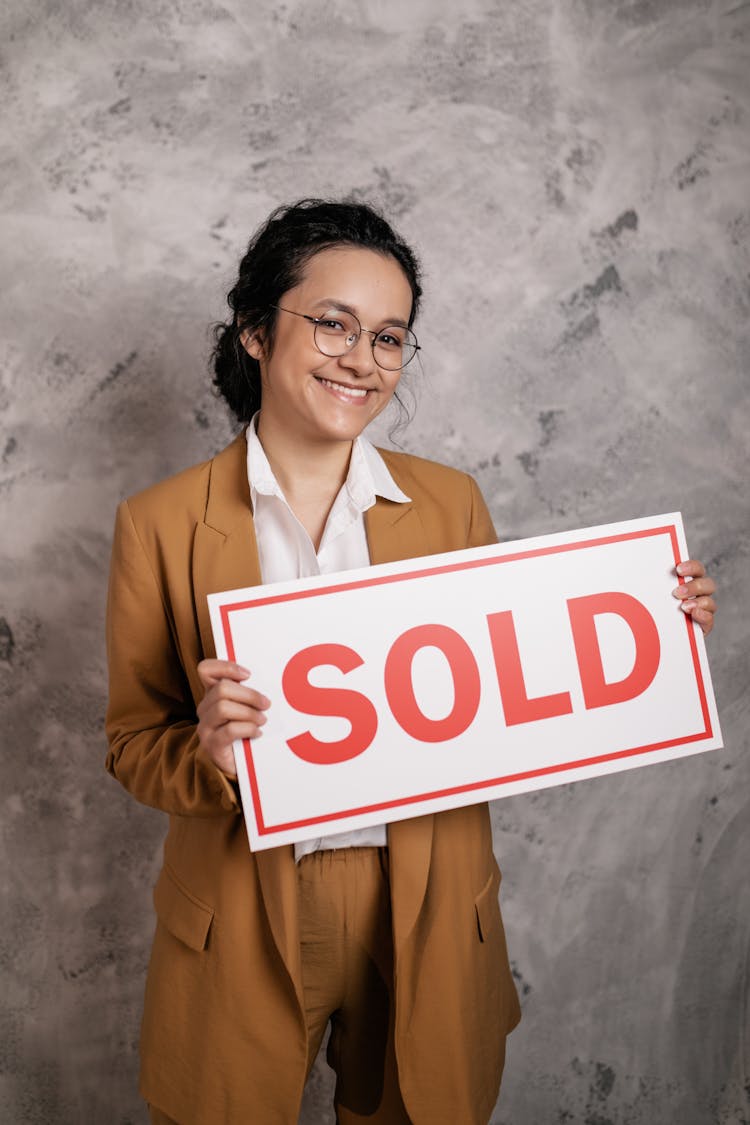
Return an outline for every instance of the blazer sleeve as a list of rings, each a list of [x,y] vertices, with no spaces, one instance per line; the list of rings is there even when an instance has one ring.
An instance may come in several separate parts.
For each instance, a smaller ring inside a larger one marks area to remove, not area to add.
[[[490,545],[497,543],[498,539],[490,514],[480,490],[475,480],[469,476],[470,490],[470,514],[467,547],[474,547]]]
[[[107,607],[106,636],[109,671],[109,699],[105,724],[109,745],[106,767],[138,801],[176,815],[214,816],[240,812],[238,789],[200,749],[194,700],[179,654],[167,604],[155,572],[140,541],[127,500],[118,509],[114,534]]]

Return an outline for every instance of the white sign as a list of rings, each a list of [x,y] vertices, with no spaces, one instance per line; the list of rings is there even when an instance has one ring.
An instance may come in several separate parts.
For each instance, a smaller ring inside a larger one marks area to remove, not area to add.
[[[250,847],[255,850],[465,805],[671,759],[722,746],[702,634],[670,595],[677,582],[674,565],[688,557],[679,513],[212,595],[208,601],[218,657],[237,661],[252,672],[251,684],[272,700],[262,737],[234,745]]]

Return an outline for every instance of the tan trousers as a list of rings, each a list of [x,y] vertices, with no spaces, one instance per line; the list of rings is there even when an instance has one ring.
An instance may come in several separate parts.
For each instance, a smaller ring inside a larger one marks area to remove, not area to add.
[[[399,1090],[394,1045],[393,961],[387,848],[366,847],[322,851],[303,857],[298,866],[299,918],[304,996],[309,1040],[308,1071],[312,1066],[330,1021],[331,1029],[326,1058],[337,1077],[334,1103],[338,1125],[410,1125]],[[149,1106],[152,1125],[179,1125],[155,1107]]]

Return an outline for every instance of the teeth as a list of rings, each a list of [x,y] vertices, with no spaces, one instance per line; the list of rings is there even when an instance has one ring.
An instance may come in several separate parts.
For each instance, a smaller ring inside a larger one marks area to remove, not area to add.
[[[320,378],[321,383],[337,392],[353,398],[361,398],[365,397],[367,393],[367,389],[351,388],[331,381],[324,378]]]

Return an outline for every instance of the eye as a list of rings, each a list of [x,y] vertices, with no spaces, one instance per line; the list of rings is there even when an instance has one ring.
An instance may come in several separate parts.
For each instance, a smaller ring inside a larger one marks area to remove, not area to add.
[[[339,320],[332,317],[319,318],[318,324],[327,331],[344,333],[346,330],[344,324]]]
[[[343,311],[331,308],[319,318],[318,323],[319,328],[326,336],[345,337],[359,334],[359,325],[349,314]]]
[[[394,328],[388,328],[381,331],[376,338],[376,343],[390,350],[400,350],[403,346],[404,342],[403,333],[399,333],[399,330]]]

